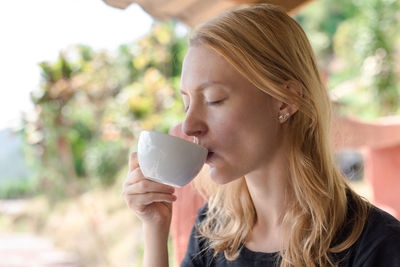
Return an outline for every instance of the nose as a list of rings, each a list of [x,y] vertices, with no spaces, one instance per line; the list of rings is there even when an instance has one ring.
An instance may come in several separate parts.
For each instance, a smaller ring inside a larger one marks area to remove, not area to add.
[[[206,133],[208,128],[207,125],[206,121],[204,117],[201,113],[201,111],[190,108],[189,109],[185,119],[183,123],[182,124],[182,130],[185,135],[194,137],[198,137],[202,136]]]

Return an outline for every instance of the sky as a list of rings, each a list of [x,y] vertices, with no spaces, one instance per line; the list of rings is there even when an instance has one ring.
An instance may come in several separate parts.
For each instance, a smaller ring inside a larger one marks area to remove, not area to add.
[[[135,3],[124,10],[117,9],[107,5],[101,0],[20,0],[16,1],[8,0],[1,0],[0,5],[0,129],[18,127],[22,112],[30,113],[33,108],[28,94],[39,87],[40,77],[39,62],[46,61],[54,61],[58,56],[59,52],[74,44],[82,44],[87,45],[97,50],[107,50],[112,51],[117,49],[119,45],[130,42],[149,32],[153,19]]]

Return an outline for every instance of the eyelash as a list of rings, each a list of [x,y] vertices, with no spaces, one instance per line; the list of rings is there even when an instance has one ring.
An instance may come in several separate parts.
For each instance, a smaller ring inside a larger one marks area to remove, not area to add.
[[[217,100],[219,101],[207,102],[208,105],[216,105],[220,104],[225,100]],[[185,111],[186,112],[187,112],[189,108],[189,106],[183,110]]]
[[[217,100],[219,101],[207,102],[207,104],[212,105],[217,105],[221,103],[222,103],[223,100]]]

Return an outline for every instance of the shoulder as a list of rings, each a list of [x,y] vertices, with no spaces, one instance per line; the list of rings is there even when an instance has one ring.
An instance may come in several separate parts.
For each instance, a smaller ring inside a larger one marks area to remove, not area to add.
[[[196,226],[199,222],[200,223],[206,218],[208,210],[208,203],[207,203],[201,207],[198,211],[197,213]]]
[[[368,216],[364,230],[366,234],[370,235],[378,239],[384,239],[385,237],[394,235],[400,238],[400,222],[398,220],[388,213],[372,205],[370,211],[369,216]]]
[[[362,233],[357,242],[353,246],[353,254],[355,259],[355,263],[360,266],[400,266],[400,222],[390,214],[372,205]]]
[[[207,203],[198,210],[198,215],[190,236],[186,254],[180,266],[208,266],[208,262],[212,261],[213,256],[207,246],[208,241],[203,238],[199,237],[199,233],[197,229],[198,225],[206,218],[206,214],[208,209],[208,205]]]
[[[388,243],[392,243],[400,249],[400,222],[390,214],[374,206],[372,206],[365,226],[364,231],[361,237],[363,240],[361,241],[367,242],[373,240],[376,246],[382,245]],[[400,255],[400,250],[396,252]]]
[[[208,203],[207,203],[199,209],[197,213],[197,217],[190,236],[190,240],[188,241],[192,242],[195,247],[201,251],[202,251],[206,250],[208,242],[205,238],[200,236],[198,228],[201,223],[206,219],[207,215],[208,207]]]

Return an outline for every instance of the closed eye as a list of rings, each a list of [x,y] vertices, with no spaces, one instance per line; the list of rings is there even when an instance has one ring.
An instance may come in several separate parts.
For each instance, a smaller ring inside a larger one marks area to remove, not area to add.
[[[216,105],[220,104],[225,100],[223,99],[221,100],[215,101],[207,102],[208,105]]]
[[[212,105],[213,106],[221,104],[225,99],[221,99],[223,100],[213,101],[207,102],[208,105]],[[184,110],[186,112],[186,114],[189,108],[189,106],[187,107],[185,107]]]

